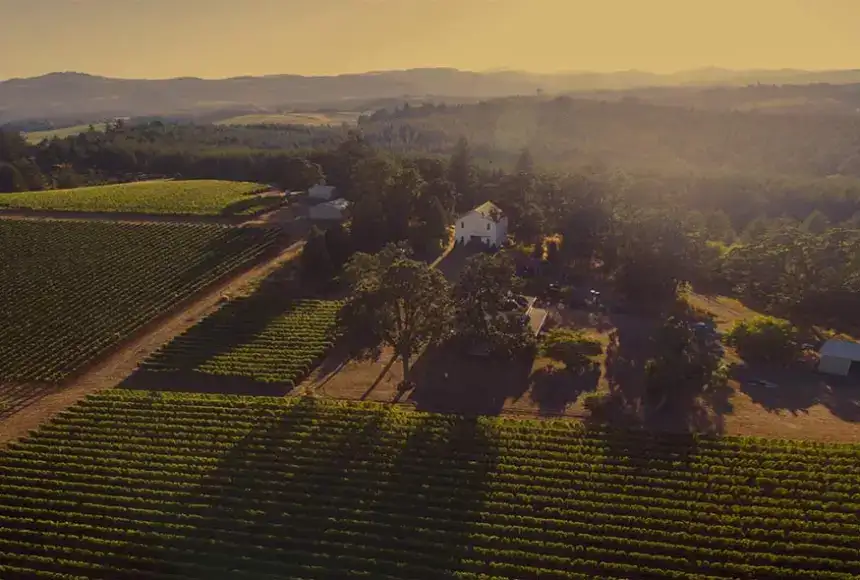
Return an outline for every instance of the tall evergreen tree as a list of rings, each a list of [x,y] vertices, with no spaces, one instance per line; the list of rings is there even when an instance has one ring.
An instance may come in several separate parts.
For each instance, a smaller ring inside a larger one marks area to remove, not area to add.
[[[457,142],[448,167],[448,179],[454,186],[458,197],[456,207],[458,211],[467,211],[476,205],[476,184],[472,153],[468,141],[462,136]]]

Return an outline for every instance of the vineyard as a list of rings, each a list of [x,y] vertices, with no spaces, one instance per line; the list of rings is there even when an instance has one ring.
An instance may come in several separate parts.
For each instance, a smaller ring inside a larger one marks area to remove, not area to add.
[[[282,391],[291,389],[308,374],[333,343],[339,302],[307,299],[289,300],[274,292],[264,293],[234,300],[185,334],[176,338],[143,364],[140,371],[143,376],[149,375],[156,385],[166,382],[163,373],[177,374],[178,383],[186,385],[183,381],[201,381],[201,375],[245,379],[248,384],[277,385]]]
[[[268,186],[254,183],[208,180],[188,181],[151,181],[50,191],[7,194],[0,196],[0,209],[23,209],[45,211],[106,212],[121,212],[151,214],[219,215],[224,213],[251,214],[281,201],[279,197],[263,197],[251,195],[269,190]]]
[[[197,395],[115,390],[89,398],[0,455],[0,575],[4,578],[89,578],[140,579],[219,578],[254,579],[362,577],[384,579],[662,578],[849,579],[860,576],[860,447],[765,440],[589,431],[572,422],[471,419],[404,411],[390,406],[305,399]]]
[[[57,382],[144,324],[243,263],[258,256],[275,242],[276,234],[271,230],[204,225],[154,224],[127,224],[102,222],[39,221],[1,220],[0,228],[0,383]]]

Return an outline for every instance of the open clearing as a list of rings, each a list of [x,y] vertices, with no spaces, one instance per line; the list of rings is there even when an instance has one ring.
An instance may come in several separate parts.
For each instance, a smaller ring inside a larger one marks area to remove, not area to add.
[[[307,125],[316,126],[348,124],[349,125],[356,125],[361,112],[297,112],[293,113],[273,114],[251,114],[238,116],[218,121],[216,125]]]
[[[268,186],[255,183],[212,180],[189,180],[183,181],[158,180],[60,190],[6,194],[0,196],[0,209],[64,212],[116,212],[137,214],[226,216],[251,215],[282,203],[282,196],[267,196],[257,195],[271,190]]]
[[[860,489],[860,447],[844,445],[814,445],[783,441],[590,431],[573,422],[467,418],[405,411],[390,406],[295,398],[214,396],[113,390],[91,397],[0,454],[0,515],[5,523],[0,539],[0,573],[5,577],[215,578],[225,576],[250,579],[371,577],[391,579],[492,578],[820,578],[848,580],[860,574],[860,506],[855,502]]]
[[[85,124],[55,129],[41,131],[37,131],[25,133],[26,140],[32,144],[37,144],[46,139],[58,138],[61,139],[89,131],[91,125],[96,131],[104,131],[105,127],[105,123],[94,123],[93,125]]]
[[[568,416],[587,420],[590,414],[585,404],[587,396],[621,393],[629,400],[640,400],[644,394],[644,362],[650,355],[650,339],[660,321],[644,316],[616,314],[605,315],[581,310],[548,306],[552,324],[581,329],[604,346],[604,353],[597,359],[599,370],[575,375],[551,359],[507,360],[485,359],[442,348],[432,348],[413,361],[412,377],[417,387],[403,394],[396,388],[402,379],[401,362],[391,363],[391,352],[384,352],[379,361],[350,361],[336,349],[299,391],[340,399],[413,403],[419,410],[488,415],[510,414],[539,417]],[[860,442],[860,385],[829,377],[802,366],[784,369],[745,364],[729,349],[727,359],[739,364],[726,389],[710,392],[683,408],[667,408],[657,416],[644,416],[641,408],[630,409],[642,424],[659,430],[690,431],[724,434],[798,438],[815,440]],[[714,316],[720,330],[726,330],[736,320],[754,316],[758,313],[730,298],[692,295],[691,303]],[[779,389],[756,388],[750,384],[750,379],[766,379],[779,385]],[[444,262],[439,267],[455,276],[457,268]],[[628,423],[632,416],[621,416],[619,426]]]

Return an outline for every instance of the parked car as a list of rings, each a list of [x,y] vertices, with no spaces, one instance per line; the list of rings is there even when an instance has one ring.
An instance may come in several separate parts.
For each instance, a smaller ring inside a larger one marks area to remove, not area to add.
[[[771,389],[780,387],[779,385],[770,381],[765,380],[761,379],[756,379],[748,381],[748,385],[758,387],[768,388]]]

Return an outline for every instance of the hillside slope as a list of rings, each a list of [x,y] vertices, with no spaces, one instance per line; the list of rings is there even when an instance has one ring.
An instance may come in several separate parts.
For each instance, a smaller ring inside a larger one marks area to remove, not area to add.
[[[433,68],[323,76],[279,75],[222,79],[181,78],[157,80],[107,78],[77,73],[53,73],[38,77],[0,81],[0,123],[32,119],[63,119],[87,122],[110,117],[189,114],[200,115],[226,109],[242,112],[267,111],[304,104],[323,105],[342,108],[347,103],[412,95],[483,98],[536,93],[540,90],[549,93],[594,90],[622,90],[636,87],[738,85],[761,83],[781,84],[842,83],[860,82],[860,71],[733,71],[713,68],[663,75],[633,70],[608,73],[573,72],[550,75],[510,71],[472,72],[446,68]]]

